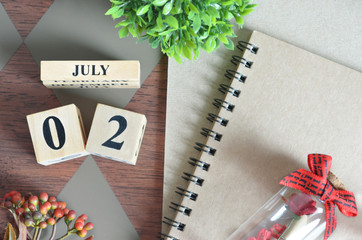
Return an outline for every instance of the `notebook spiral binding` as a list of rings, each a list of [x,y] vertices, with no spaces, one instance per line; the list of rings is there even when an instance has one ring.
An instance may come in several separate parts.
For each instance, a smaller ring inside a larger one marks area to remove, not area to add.
[[[241,91],[226,84],[220,84],[219,91],[224,94],[230,94],[235,97],[239,97]],[[239,41],[237,47],[239,50],[243,51],[247,50],[256,55],[259,48],[253,44],[243,41]],[[245,83],[247,76],[243,75],[243,74],[233,70],[226,70],[225,77],[230,80],[235,78],[242,83]],[[216,154],[216,149],[201,143],[196,142],[194,147],[197,151],[206,153],[212,156]],[[213,104],[216,108],[224,108],[228,111],[232,112],[236,105],[234,105],[221,99],[214,99]],[[208,128],[202,128],[201,134],[206,137],[210,137],[216,141],[221,141],[223,135]],[[247,68],[251,68],[254,63],[240,56],[233,55],[231,61],[235,65],[240,64]],[[212,122],[218,123],[222,126],[226,127],[229,120],[215,114],[209,113],[206,119]],[[207,163],[195,158],[190,158],[188,163],[205,171],[209,170],[211,164]],[[190,216],[192,209],[173,202],[171,202],[170,208],[187,216]],[[173,220],[165,216],[163,223],[182,231],[186,228],[186,224]],[[204,179],[198,177],[192,174],[184,172],[182,178],[186,180],[194,183],[197,185],[202,186]],[[177,187],[176,193],[182,196],[187,197],[191,200],[196,201],[198,194],[179,187]],[[160,240],[180,240],[172,236],[166,234],[160,233]]]

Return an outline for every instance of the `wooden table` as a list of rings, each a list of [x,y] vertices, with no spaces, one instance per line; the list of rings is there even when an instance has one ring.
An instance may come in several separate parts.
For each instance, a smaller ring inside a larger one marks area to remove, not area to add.
[[[31,191],[35,194],[44,191],[56,196],[77,170],[84,158],[69,161],[45,167],[36,163],[35,157],[26,120],[26,115],[60,106],[53,92],[42,85],[39,78],[39,68],[23,43],[8,64],[0,73],[0,196],[14,189],[22,193]],[[164,56],[143,85],[137,92],[126,108],[146,115],[148,122],[144,138],[136,166],[133,166],[95,157],[96,161],[129,217],[134,226],[142,239],[155,239],[161,230],[162,206],[163,171],[164,141],[166,102],[167,58]],[[2,3],[23,39],[27,36],[35,25],[51,4],[53,0],[24,0],[4,1]],[[7,221],[11,219],[6,210],[0,210],[0,238],[2,238]]]

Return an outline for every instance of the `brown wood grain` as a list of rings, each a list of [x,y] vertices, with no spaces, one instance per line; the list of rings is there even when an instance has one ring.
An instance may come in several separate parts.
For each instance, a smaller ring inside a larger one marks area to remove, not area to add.
[[[0,73],[0,197],[11,190],[15,190],[25,193],[30,191],[36,194],[42,191],[57,195],[77,170],[84,158],[69,161],[45,167],[36,163],[35,157],[26,120],[26,115],[60,106],[53,92],[42,85],[39,79],[39,68],[34,61],[26,47],[22,45],[7,65]],[[125,109],[145,114],[148,121],[138,160],[135,166],[124,164],[101,158],[95,157],[96,161],[137,231],[142,239],[156,239],[161,229],[162,207],[163,167],[166,103],[167,67],[167,57],[164,56]],[[3,0],[2,4],[24,39],[52,3],[52,0]],[[6,210],[0,209],[0,239],[2,238],[6,224],[10,217]]]

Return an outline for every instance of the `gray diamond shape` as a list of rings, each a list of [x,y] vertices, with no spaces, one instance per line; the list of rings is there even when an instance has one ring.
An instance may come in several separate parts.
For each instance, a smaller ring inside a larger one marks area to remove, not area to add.
[[[141,64],[141,83],[143,83],[159,61],[162,55],[159,49],[152,49],[147,42],[137,43],[136,39],[132,37],[128,37],[123,39],[119,39],[118,34],[118,30],[114,28],[115,24],[111,17],[103,15],[111,7],[111,3],[107,0],[55,0],[48,10],[26,39],[25,42],[35,60],[39,64],[40,60],[139,60]],[[94,113],[95,105],[99,102],[118,107],[124,108],[137,90],[121,89],[56,89],[55,93],[62,104],[75,103],[81,110],[85,125],[88,130]]]
[[[0,72],[23,42],[22,41],[22,39],[20,35],[17,31],[15,27],[10,19],[7,14],[1,3],[0,4]]]
[[[85,160],[57,197],[61,201],[66,201],[68,209],[74,209],[78,216],[84,213],[88,216],[88,221],[93,222],[95,227],[89,232],[88,236],[94,235],[95,239],[106,240],[116,240],[120,239],[133,240],[139,240],[139,236],[133,226],[120,203],[93,158],[89,155]],[[55,239],[61,237],[66,231],[66,226],[63,220],[57,224]],[[42,233],[41,239],[49,239],[51,230],[52,229],[48,228]],[[77,240],[81,239],[76,235],[66,238],[70,240]]]

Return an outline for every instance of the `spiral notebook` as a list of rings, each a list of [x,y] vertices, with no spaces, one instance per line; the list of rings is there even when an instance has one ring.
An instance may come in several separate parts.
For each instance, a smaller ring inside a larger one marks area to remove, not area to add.
[[[210,101],[219,109],[218,114],[207,114],[206,118],[213,123],[211,129],[203,128],[201,134],[208,137],[205,142],[196,143],[194,148],[201,153],[198,158],[192,158],[188,161],[195,167],[191,172],[180,172],[178,176],[188,182],[187,187],[174,189],[176,195],[181,196],[181,202],[170,202],[169,207],[174,210],[175,215],[164,217],[163,222],[170,229],[162,234],[163,239],[180,239],[184,240],[205,239],[226,239],[245,221],[272,196],[281,188],[278,184],[280,179],[294,170],[302,168],[308,169],[307,162],[308,153],[322,153],[331,155],[333,159],[331,171],[337,175],[350,191],[355,193],[358,207],[362,202],[362,178],[360,174],[362,167],[362,118],[361,114],[362,104],[362,74],[259,32],[254,31],[247,42],[240,41],[238,47],[243,52],[236,50],[231,62],[239,66],[235,69],[226,70],[225,81],[218,88],[225,96]],[[337,229],[330,239],[358,239],[362,234],[362,230],[359,225],[362,221],[361,215],[355,218],[348,218],[337,212],[338,224]]]

